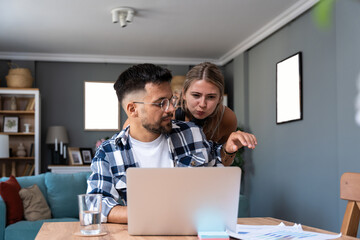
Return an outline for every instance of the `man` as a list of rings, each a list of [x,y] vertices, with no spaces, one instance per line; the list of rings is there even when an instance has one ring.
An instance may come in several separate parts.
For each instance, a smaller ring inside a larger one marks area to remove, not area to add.
[[[257,140],[248,135],[240,134],[236,132],[230,135],[229,139],[223,146],[207,141],[201,129],[192,123],[172,120],[173,113],[178,101],[172,94],[170,83],[172,76],[169,70],[150,64],[141,64],[129,68],[121,74],[114,85],[119,101],[127,114],[130,125],[102,144],[98,149],[92,163],[91,168],[93,172],[88,181],[88,193],[99,193],[103,194],[102,213],[102,222],[127,223],[126,192],[126,169],[130,167],[190,167],[222,165],[221,161],[233,158],[237,150],[242,146],[255,147]],[[123,206],[118,203],[119,199]]]

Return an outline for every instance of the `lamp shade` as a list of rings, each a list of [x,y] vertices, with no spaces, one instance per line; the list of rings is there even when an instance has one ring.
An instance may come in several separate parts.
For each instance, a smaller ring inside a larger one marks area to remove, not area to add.
[[[47,136],[46,140],[46,144],[55,144],[55,139],[57,139],[57,142],[69,143],[68,138],[67,132],[65,127],[63,126],[52,126],[48,128]]]
[[[0,158],[8,158],[9,156],[9,135],[0,134]]]

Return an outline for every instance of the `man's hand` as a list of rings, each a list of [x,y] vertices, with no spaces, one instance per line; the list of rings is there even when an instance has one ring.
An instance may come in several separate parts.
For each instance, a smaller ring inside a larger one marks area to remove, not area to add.
[[[253,149],[255,148],[257,144],[257,140],[255,136],[252,134],[240,131],[232,132],[228,139],[223,145],[224,150],[229,153],[233,153],[237,151],[242,147],[246,146],[247,147],[251,149]]]

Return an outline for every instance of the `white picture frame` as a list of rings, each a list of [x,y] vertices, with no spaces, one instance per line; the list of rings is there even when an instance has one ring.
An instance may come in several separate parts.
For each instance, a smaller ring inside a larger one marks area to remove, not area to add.
[[[15,133],[19,131],[19,117],[17,116],[4,116],[3,121],[3,132],[11,133]]]
[[[276,124],[280,124],[295,121],[302,120],[303,116],[302,105],[302,54],[303,53],[299,52],[277,63],[276,70]]]

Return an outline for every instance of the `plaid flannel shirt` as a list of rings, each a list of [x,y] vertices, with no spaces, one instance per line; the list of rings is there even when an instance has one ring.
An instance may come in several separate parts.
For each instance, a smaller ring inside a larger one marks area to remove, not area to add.
[[[111,139],[105,141],[97,150],[95,156],[92,161],[91,167],[92,173],[87,181],[88,183],[87,193],[99,193],[103,195],[102,202],[102,222],[106,222],[108,214],[113,207],[120,204],[126,206],[126,170],[130,167],[139,167],[139,162],[135,160],[129,142],[129,126],[119,133],[114,135]],[[169,146],[169,156],[174,163],[174,167],[183,167],[222,166],[220,153],[221,145],[206,140],[205,136],[201,129],[196,125],[192,123],[173,120],[172,125],[172,129],[171,133],[165,135]]]

